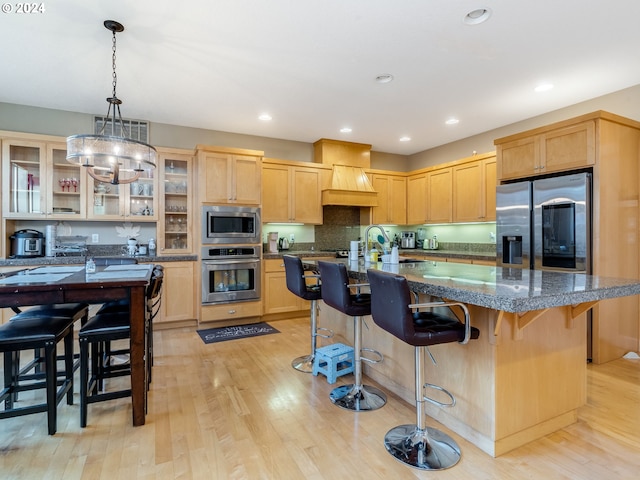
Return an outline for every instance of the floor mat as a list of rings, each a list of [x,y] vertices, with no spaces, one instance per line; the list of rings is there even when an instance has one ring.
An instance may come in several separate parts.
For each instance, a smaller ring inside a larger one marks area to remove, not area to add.
[[[280,333],[279,331],[268,324],[263,322],[261,323],[234,326],[222,327],[199,330],[197,332],[206,344],[219,342],[236,339],[258,336],[266,335],[274,333]]]

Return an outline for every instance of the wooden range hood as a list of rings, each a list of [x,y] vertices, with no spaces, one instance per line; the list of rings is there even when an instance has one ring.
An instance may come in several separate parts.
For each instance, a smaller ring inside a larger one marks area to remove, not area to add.
[[[370,155],[371,145],[354,143],[327,139],[321,139],[314,143],[314,162],[332,166],[331,180],[328,187],[322,191],[322,205],[333,205],[363,207],[374,207],[378,205],[377,194],[365,172],[365,168],[370,168]]]

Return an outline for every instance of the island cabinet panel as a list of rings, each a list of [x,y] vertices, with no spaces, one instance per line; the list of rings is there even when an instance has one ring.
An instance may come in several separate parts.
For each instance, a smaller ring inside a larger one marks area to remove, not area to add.
[[[264,161],[262,169],[262,180],[263,184],[262,201],[262,219],[263,223],[275,222],[280,223],[287,223],[322,224],[323,216],[321,199],[322,179],[322,169],[284,163],[273,163],[269,161]]]
[[[261,199],[261,164],[263,152],[247,150],[205,146],[198,145],[197,149],[199,188],[198,196],[201,202],[221,204],[260,205]]]

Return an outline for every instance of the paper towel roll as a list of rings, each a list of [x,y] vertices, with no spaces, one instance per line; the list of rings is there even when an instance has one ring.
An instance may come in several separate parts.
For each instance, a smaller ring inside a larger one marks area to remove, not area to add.
[[[57,231],[57,225],[46,225],[45,230],[45,256],[50,257],[55,257],[55,251]]]

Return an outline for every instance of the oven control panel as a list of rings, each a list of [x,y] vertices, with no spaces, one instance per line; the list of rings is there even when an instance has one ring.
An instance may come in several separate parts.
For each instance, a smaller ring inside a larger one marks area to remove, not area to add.
[[[230,259],[233,258],[252,258],[259,257],[259,247],[249,246],[230,246],[226,247],[202,247],[202,260]]]

